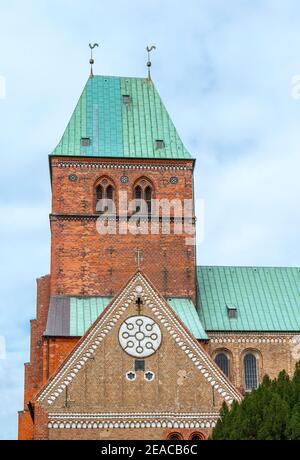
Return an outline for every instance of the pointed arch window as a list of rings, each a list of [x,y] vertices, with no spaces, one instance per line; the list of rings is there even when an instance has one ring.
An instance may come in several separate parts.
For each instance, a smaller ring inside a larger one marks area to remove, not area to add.
[[[141,208],[140,204],[141,205],[140,201],[142,198],[142,188],[138,185],[137,185],[134,190],[135,207],[135,211],[138,212],[139,212]]]
[[[222,371],[228,378],[229,376],[229,359],[227,355],[223,352],[220,352],[216,354],[215,358],[215,362]]]
[[[152,190],[151,186],[148,185],[145,189],[145,200],[147,205],[148,213],[149,214],[151,214],[152,195]]]
[[[256,388],[257,388],[258,385],[257,360],[256,356],[252,353],[246,353],[244,357],[244,377],[245,389],[246,391],[250,391]]]
[[[103,187],[101,185],[97,185],[96,190],[96,198],[97,202],[103,198]]]
[[[151,215],[152,206],[153,192],[153,187],[149,180],[147,179],[142,178],[135,184],[133,193],[135,201],[135,208],[136,212],[138,212],[142,209],[143,213],[150,215]]]
[[[112,186],[113,185],[108,185],[108,187],[106,189],[106,198],[112,200],[113,200],[114,196],[114,190]]]
[[[96,202],[95,204],[96,212],[102,214],[100,213],[106,212],[108,211],[110,207],[110,203],[108,200],[114,201],[115,199],[115,190],[113,184],[111,180],[107,178],[104,178],[99,181],[98,182],[95,188]]]

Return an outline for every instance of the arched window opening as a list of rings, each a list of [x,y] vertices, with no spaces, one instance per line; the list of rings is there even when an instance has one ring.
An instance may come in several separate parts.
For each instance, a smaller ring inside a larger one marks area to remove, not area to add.
[[[167,439],[170,440],[182,440],[183,438],[183,437],[180,433],[176,432],[171,433],[169,434]]]
[[[205,438],[203,434],[199,432],[195,432],[190,435],[189,440],[193,440],[195,441],[200,440],[204,440]]]
[[[229,376],[229,360],[227,356],[224,352],[219,352],[215,357],[215,362],[222,371],[228,378]]]
[[[103,195],[103,189],[101,185],[98,185],[96,188],[96,195],[97,201],[101,199],[102,199]]]
[[[142,190],[140,186],[136,186],[135,189],[135,198],[137,199],[141,199],[142,197]]]
[[[113,200],[113,191],[114,191],[112,186],[110,185],[109,185],[106,190],[106,198],[112,200]]]
[[[135,185],[133,194],[136,201],[135,204],[135,208],[136,212],[138,212],[142,210],[142,213],[145,214],[151,215],[152,207],[153,190],[152,187],[147,179],[143,178],[138,181],[139,182]]]
[[[152,194],[152,190],[150,186],[147,186],[145,189],[145,200],[147,205],[148,215],[151,215],[151,208]]]
[[[247,353],[244,357],[244,373],[245,389],[246,391],[250,391],[256,388],[257,388],[258,384],[257,373],[257,361],[256,356],[252,353]]]
[[[96,212],[101,214],[108,211],[109,209],[109,205],[106,201],[106,200],[110,200],[114,201],[114,188],[110,181],[106,178],[103,178],[100,182],[96,187]]]
[[[134,199],[136,200],[135,207],[135,211],[138,212],[140,211],[140,201],[142,198],[142,189],[139,185],[135,187],[134,192]]]

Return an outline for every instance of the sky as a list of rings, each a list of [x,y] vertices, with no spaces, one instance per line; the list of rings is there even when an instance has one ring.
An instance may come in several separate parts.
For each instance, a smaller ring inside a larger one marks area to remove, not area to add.
[[[300,166],[300,99],[296,97],[292,82],[300,75],[300,10],[298,0],[150,0],[111,0],[107,2],[96,0],[0,0],[0,254],[1,258],[0,317],[0,440],[17,438],[17,412],[23,405],[23,363],[29,360],[29,320],[35,317],[36,278],[49,272],[50,235],[49,231],[50,191],[48,156],[57,144],[68,121],[88,77],[89,43],[98,42],[94,70],[97,75],[146,76],[146,45],[155,44],[157,48],[152,55],[152,74],[154,82],[186,147],[196,159],[195,184],[198,212],[204,202],[204,238],[198,246],[198,265],[241,265],[300,266],[299,228]]]

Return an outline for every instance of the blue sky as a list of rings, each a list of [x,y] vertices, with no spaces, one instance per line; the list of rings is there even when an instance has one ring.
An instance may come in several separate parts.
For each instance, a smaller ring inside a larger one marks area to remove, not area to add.
[[[299,231],[300,161],[300,101],[292,97],[292,76],[300,74],[300,10],[298,0],[190,0],[112,1],[103,3],[95,0],[12,0],[8,2],[0,0],[0,74],[6,81],[6,98],[0,100],[0,143],[1,165],[0,173],[1,295],[0,336],[4,336],[6,344],[6,359],[0,359],[0,438],[15,438],[17,434],[17,410],[22,409],[23,387],[23,362],[29,360],[29,320],[35,317],[35,279],[49,272],[49,234],[50,186],[47,156],[58,142],[88,76],[89,42],[100,42],[96,54],[95,74],[141,76],[146,74],[146,45],[154,43],[158,48],[153,53],[153,80],[186,146],[197,159],[195,178],[196,194],[205,202],[204,239],[198,250],[198,264],[241,265],[300,265]]]

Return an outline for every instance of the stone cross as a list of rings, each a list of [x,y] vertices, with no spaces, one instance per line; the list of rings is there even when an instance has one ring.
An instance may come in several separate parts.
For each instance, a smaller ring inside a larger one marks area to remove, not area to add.
[[[143,259],[143,254],[142,250],[138,249],[135,250],[136,255],[136,259],[135,257],[137,264],[138,268],[140,268],[140,265]]]
[[[142,314],[141,313],[141,309],[143,302],[139,296],[136,301],[138,311],[138,315]]]

